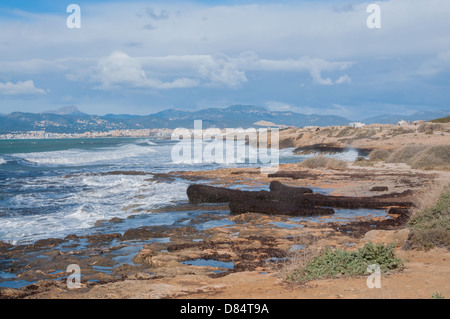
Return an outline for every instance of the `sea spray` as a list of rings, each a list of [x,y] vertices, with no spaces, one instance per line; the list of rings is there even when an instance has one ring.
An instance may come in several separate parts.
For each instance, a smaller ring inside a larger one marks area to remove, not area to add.
[[[59,151],[47,152],[24,153],[14,154],[14,155],[30,163],[40,165],[65,165],[69,166],[82,165],[89,165],[101,163],[110,163],[116,161],[150,154],[156,151],[150,147],[140,146],[133,144],[129,144],[114,148],[107,148],[92,150],[88,150],[72,149]]]

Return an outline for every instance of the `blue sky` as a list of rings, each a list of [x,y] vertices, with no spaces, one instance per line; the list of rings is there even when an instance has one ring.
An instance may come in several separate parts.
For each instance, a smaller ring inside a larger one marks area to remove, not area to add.
[[[39,112],[73,104],[83,111],[92,114],[122,113],[149,114],[169,108],[193,110],[209,107],[224,107],[234,104],[254,104],[274,110],[288,110],[310,114],[328,114],[341,115],[354,120],[386,113],[408,114],[425,110],[449,110],[450,72],[450,1],[441,0],[339,1],[153,1],[99,1],[3,0],[0,5],[0,114],[18,111]],[[81,7],[81,29],[68,29],[66,8],[73,2]],[[378,3],[381,9],[381,29],[369,29],[366,24],[369,3]]]

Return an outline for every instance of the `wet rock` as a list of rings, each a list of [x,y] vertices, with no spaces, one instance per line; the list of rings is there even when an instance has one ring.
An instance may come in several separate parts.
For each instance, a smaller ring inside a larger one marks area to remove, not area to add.
[[[49,275],[40,270],[28,270],[21,273],[17,276],[18,279],[30,282],[44,279],[48,279]]]
[[[379,192],[388,191],[389,189],[388,187],[384,186],[375,186],[371,188],[370,191],[375,192]]]
[[[176,236],[185,235],[191,235],[199,232],[194,228],[190,226],[179,227],[157,226],[147,226],[149,227],[144,227],[128,229],[124,234],[122,238],[124,240],[142,239],[161,238]]]
[[[343,147],[335,145],[329,144],[314,144],[312,145],[302,146],[295,149],[293,154],[310,154],[314,153],[329,154],[335,154],[342,153],[349,150],[353,150],[357,151],[359,156],[368,156],[373,149],[369,148],[355,148]]]
[[[149,239],[153,237],[154,236],[154,232],[144,227],[139,228],[131,229],[126,230],[122,237],[123,240],[142,239]]]
[[[115,223],[113,224],[120,223],[124,222],[124,219],[116,217],[112,218],[108,221],[111,223]]]
[[[46,239],[42,239],[35,242],[33,246],[36,247],[51,247],[56,246],[66,241],[64,239],[54,238],[48,238]]]
[[[349,209],[363,208],[380,209],[387,208],[393,206],[409,207],[413,207],[415,205],[411,202],[405,201],[400,201],[386,197],[381,198],[373,197],[355,197],[335,196],[319,194],[305,194],[304,199],[304,203],[309,205],[330,207],[343,208],[351,208]]]
[[[194,204],[203,203],[226,203],[232,200],[243,200],[255,198],[260,199],[268,199],[270,195],[268,191],[244,191],[211,186],[205,185],[193,184],[188,187],[187,192],[188,197],[190,203]]]
[[[277,199],[290,198],[288,199],[299,197],[307,193],[313,193],[313,190],[309,188],[301,187],[290,187],[285,185],[278,181],[272,181],[269,187],[271,192],[276,193],[276,195]]]
[[[78,236],[74,234],[69,234],[71,235],[67,235],[64,239],[68,241],[73,240],[77,241],[78,239],[79,241],[79,237]]]
[[[347,208],[365,208],[380,209],[393,206],[410,207],[414,206],[413,202],[399,201],[396,197],[403,197],[404,194],[388,194],[370,197],[355,197],[335,196],[312,193],[312,190],[306,188],[290,187],[275,181],[270,183],[270,192],[264,191],[243,191],[232,189],[202,185],[190,185],[187,190],[187,194],[191,203],[198,203],[233,202],[230,208],[234,209],[235,213],[250,212],[254,212],[257,207],[262,214],[266,211],[270,214],[275,214],[277,204],[273,201],[279,201],[279,205],[284,207],[277,210],[279,211],[283,210],[289,213],[299,211],[298,206],[304,206],[304,212],[310,211],[310,214],[321,214],[319,209],[317,213],[309,206]],[[261,209],[264,201],[268,209]]]
[[[105,234],[91,235],[80,237],[81,238],[87,238],[89,242],[94,243],[100,243],[109,242],[115,239],[118,239],[122,237],[123,236],[119,233],[112,233],[110,234]]]
[[[328,215],[334,214],[334,210],[331,208],[322,208],[306,205],[302,205],[300,201],[282,201],[260,200],[248,200],[244,202],[233,201],[229,203],[230,211],[232,215],[248,213],[258,213],[272,215],[280,215],[303,216]]]
[[[14,246],[10,244],[2,241],[0,241],[0,250],[7,250],[13,247]]]

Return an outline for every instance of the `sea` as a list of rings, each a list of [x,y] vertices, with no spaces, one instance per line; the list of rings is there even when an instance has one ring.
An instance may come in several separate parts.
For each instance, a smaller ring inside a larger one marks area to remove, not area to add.
[[[164,216],[154,214],[151,211],[164,206],[173,205],[187,201],[186,190],[190,182],[179,178],[164,180],[155,179],[153,174],[181,171],[207,170],[228,167],[257,167],[260,163],[249,160],[250,152],[247,153],[247,159],[238,163],[221,164],[211,160],[200,163],[176,162],[172,159],[174,147],[180,146],[180,141],[164,139],[126,138],[92,138],[86,139],[0,140],[0,240],[14,245],[21,244],[31,244],[40,239],[50,238],[63,238],[69,234],[84,235],[98,231],[94,224],[100,220],[109,220],[115,217],[125,219],[131,215],[147,216],[147,226],[164,223]],[[279,150],[278,158],[280,163],[292,163],[301,161],[309,156],[294,155],[293,148]],[[338,155],[350,160],[358,155],[356,151]],[[120,232],[125,231],[129,224],[121,223],[122,229],[113,229]],[[104,232],[112,231],[104,228]]]

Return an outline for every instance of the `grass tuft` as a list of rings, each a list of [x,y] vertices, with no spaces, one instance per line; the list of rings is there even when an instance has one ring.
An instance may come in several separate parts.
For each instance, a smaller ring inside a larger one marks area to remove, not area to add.
[[[387,162],[396,163],[408,163],[413,157],[427,148],[427,146],[425,145],[406,145],[396,150],[391,154],[387,160]]]
[[[318,168],[324,168],[338,170],[347,168],[348,163],[342,160],[340,160],[323,156],[314,156],[316,157],[309,158],[301,162],[301,166],[313,169]]]
[[[445,186],[438,187],[427,192],[427,196],[423,201],[421,206],[414,212],[409,222],[410,234],[408,240],[408,245],[413,248],[423,249],[427,250],[436,247],[441,247],[450,249],[450,183]]]
[[[369,159],[372,161],[384,161],[388,159],[391,154],[392,153],[388,150],[381,149],[377,150],[373,150],[369,155]]]
[[[450,145],[438,145],[436,146],[431,146],[427,148],[418,154],[412,157],[410,161],[408,162],[411,166],[411,168],[418,169],[430,170],[437,169],[446,170],[450,170]]]

